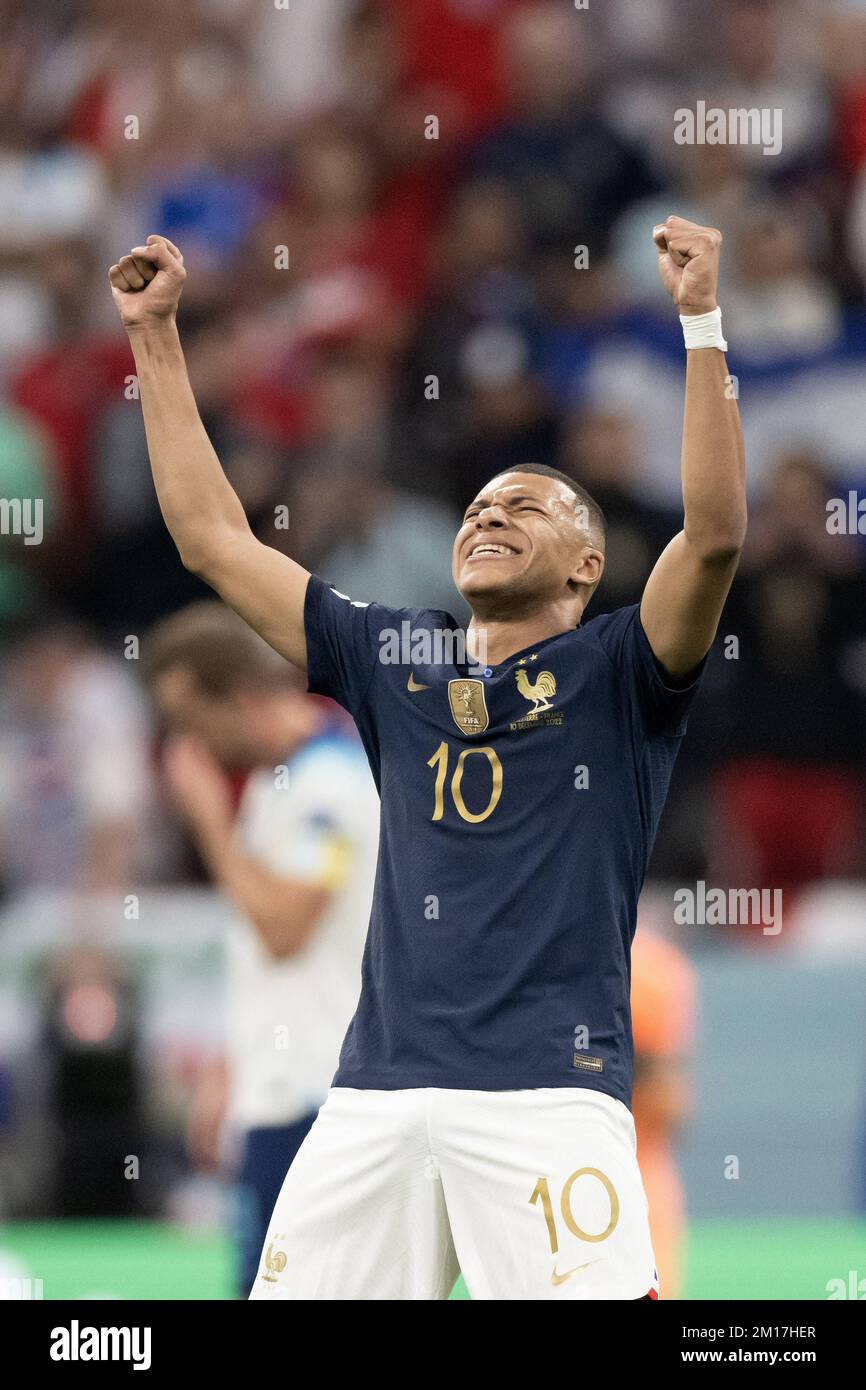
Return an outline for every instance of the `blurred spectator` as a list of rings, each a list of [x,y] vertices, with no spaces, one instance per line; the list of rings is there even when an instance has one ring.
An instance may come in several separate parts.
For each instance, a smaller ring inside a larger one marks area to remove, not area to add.
[[[715,785],[716,829],[709,848],[713,865],[725,881],[769,882],[792,889],[816,877],[862,872],[863,771],[865,747],[861,734],[866,718],[865,690],[852,677],[856,665],[849,658],[864,630],[866,586],[857,538],[828,533],[826,503],[835,490],[815,457],[802,453],[781,458],[767,493],[756,506],[750,536],[726,618],[725,631],[736,636],[726,684],[713,696],[712,721],[714,756],[721,764]]]
[[[22,522],[29,527],[22,535],[4,534],[0,539],[0,625],[5,626],[33,607],[40,597],[39,579],[44,539],[50,536],[56,517],[57,506],[52,454],[48,442],[20,412],[0,407],[0,497],[9,503],[20,502]]]
[[[389,405],[390,386],[387,374],[373,363],[351,354],[334,353],[323,360],[313,378],[309,405],[307,446],[295,459],[295,471],[289,482],[291,524],[289,530],[275,530],[270,520],[259,534],[272,545],[288,544],[293,555],[343,590],[362,600],[388,602],[386,595],[402,595],[399,603],[420,606],[430,603],[451,612],[461,603],[450,579],[451,546],[459,521],[449,508],[422,495],[411,494],[389,481],[389,464],[395,444]]]
[[[357,7],[352,0],[318,0],[312,5],[289,4],[284,6],[250,4],[248,0],[231,0],[227,8],[248,21],[251,27],[250,50],[254,61],[252,70],[257,98],[278,117],[305,117],[336,102],[343,94],[347,75],[345,66],[339,62],[343,27]]]
[[[148,753],[149,728],[143,700],[128,667],[102,653],[78,625],[43,618],[15,643],[4,667],[5,698],[0,737],[0,826],[0,876],[7,887],[130,891],[144,866],[152,784]]]
[[[731,335],[738,337],[744,353],[757,360],[791,357],[800,353],[816,353],[838,340],[842,325],[836,296],[821,275],[816,262],[820,257],[821,241],[819,229],[792,218],[790,208],[767,206],[752,208],[737,224],[732,246],[732,275],[726,290],[725,304]]]
[[[406,81],[426,99],[430,113],[438,114],[445,125],[455,127],[461,137],[491,127],[503,111],[503,74],[498,51],[500,30],[513,11],[527,7],[525,0],[452,0],[378,0],[394,17],[399,38]]]
[[[140,1022],[137,990],[128,976],[128,966],[99,948],[80,946],[62,954],[51,963],[44,1036],[52,1122],[50,1214],[70,1218],[152,1215],[152,1204],[158,1198],[151,1175],[151,1165],[142,1160],[150,1145],[144,1108],[145,1080],[140,1063]]]
[[[680,215],[701,224],[729,229],[737,224],[742,210],[754,195],[753,186],[742,167],[741,147],[732,145],[671,146],[666,149],[665,169],[669,184],[664,190],[634,204],[617,220],[612,237],[612,264],[617,274],[617,290],[620,297],[667,308],[657,266],[647,254],[647,230],[666,220],[675,205]],[[728,266],[724,264],[720,289],[727,307]]]
[[[649,1205],[653,1246],[663,1299],[675,1299],[681,1296],[685,1234],[685,1198],[676,1160],[675,1145],[692,1106],[690,1063],[694,1045],[696,1009],[696,976],[686,956],[676,946],[641,924],[632,945],[632,1018],[635,1054],[635,1074],[633,1104],[640,1170]]]
[[[54,316],[53,295],[57,281],[51,271],[56,259],[63,260],[65,243],[89,236],[104,214],[108,193],[105,171],[97,156],[78,145],[56,137],[35,120],[28,121],[20,108],[24,98],[26,63],[13,41],[0,49],[0,377],[6,374],[17,353],[47,345],[59,326]]]
[[[785,5],[779,0],[732,0],[721,10],[705,6],[713,21],[704,30],[706,44],[712,46],[706,70],[695,89],[711,106],[782,111],[783,137],[778,155],[765,156],[759,144],[742,146],[743,156],[754,165],[764,166],[772,157],[775,175],[795,164],[801,164],[819,155],[828,131],[826,94],[822,74],[813,57],[818,18],[797,0]]]
[[[646,581],[659,554],[679,527],[679,519],[641,500],[633,424],[625,415],[596,406],[574,416],[566,423],[559,466],[589,490],[604,512],[607,523],[605,572],[598,593],[593,600],[593,612],[610,610],[639,601]]]
[[[60,505],[58,522],[62,529],[64,548],[58,558],[63,576],[75,571],[85,539],[79,528],[89,519],[91,500],[91,461],[100,415],[114,401],[123,400],[132,378],[132,357],[126,344],[92,329],[88,318],[94,270],[93,248],[84,240],[67,240],[53,249],[43,268],[43,288],[51,297],[53,334],[42,350],[19,358],[9,383],[10,400],[37,423],[53,443]]]
[[[576,243],[588,244],[598,251],[604,248],[615,220],[630,202],[651,192],[655,184],[640,152],[627,146],[594,107],[591,82],[591,56],[584,17],[550,0],[520,8],[505,24],[503,34],[508,109],[503,123],[476,147],[470,164],[474,173],[506,181],[520,197],[533,245],[537,250],[569,248]]]

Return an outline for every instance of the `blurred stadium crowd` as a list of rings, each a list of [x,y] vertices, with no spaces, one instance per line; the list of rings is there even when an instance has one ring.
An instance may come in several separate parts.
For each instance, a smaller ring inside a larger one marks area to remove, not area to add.
[[[693,722],[656,852],[655,873],[795,887],[814,879],[862,875],[866,676],[866,536],[828,532],[827,501],[866,491],[866,4],[849,0],[607,1],[580,11],[567,0],[186,0],[0,0],[0,496],[45,499],[43,543],[0,537],[3,720],[0,732],[0,879],[7,890],[40,886],[100,888],[182,880],[191,871],[157,797],[149,719],[132,658],[150,623],[202,592],[178,561],[155,504],[130,356],[107,291],[106,266],[155,230],[181,245],[189,268],[181,325],[195,391],[216,449],[259,534],[357,598],[462,611],[448,577],[451,537],[466,501],[497,470],[530,459],[567,469],[598,497],[609,518],[608,571],[594,611],[635,601],[657,552],[678,527],[683,350],[678,322],[658,283],[650,229],[673,211],[725,231],[722,307],[746,429],[753,512],[748,548]],[[772,156],[753,145],[677,145],[673,113],[696,103],[783,111],[782,149]]]

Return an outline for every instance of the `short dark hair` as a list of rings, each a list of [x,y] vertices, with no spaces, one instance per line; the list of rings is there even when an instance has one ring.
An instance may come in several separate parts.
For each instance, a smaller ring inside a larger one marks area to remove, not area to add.
[[[566,485],[575,495],[586,509],[589,522],[589,529],[597,531],[604,545],[607,530],[606,519],[602,509],[589,492],[567,474],[555,468],[539,463],[527,463],[503,470],[496,478],[512,473],[532,474],[552,478]]]
[[[141,675],[150,688],[168,670],[181,669],[189,672],[200,692],[212,698],[223,699],[243,688],[275,688],[289,681],[292,669],[233,611],[217,600],[205,599],[191,604],[157,622],[145,636],[142,646]]]

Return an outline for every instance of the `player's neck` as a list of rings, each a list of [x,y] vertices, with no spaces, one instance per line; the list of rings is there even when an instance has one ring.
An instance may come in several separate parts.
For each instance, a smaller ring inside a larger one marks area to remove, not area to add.
[[[579,620],[572,607],[569,612],[557,607],[519,617],[473,616],[467,629],[467,651],[472,659],[487,665],[498,665],[517,653],[573,629]]]

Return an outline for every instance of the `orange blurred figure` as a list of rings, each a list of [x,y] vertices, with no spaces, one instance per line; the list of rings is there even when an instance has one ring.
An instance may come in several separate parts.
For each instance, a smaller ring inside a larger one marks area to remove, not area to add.
[[[690,1055],[693,1044],[697,977],[685,954],[675,945],[641,926],[633,942],[631,999],[635,1057],[633,1112],[637,1132],[638,1160],[649,1205],[650,1225],[663,1299],[676,1299],[681,1295],[683,1247],[686,1221],[684,1193],[674,1150],[676,1136],[691,1109]]]

